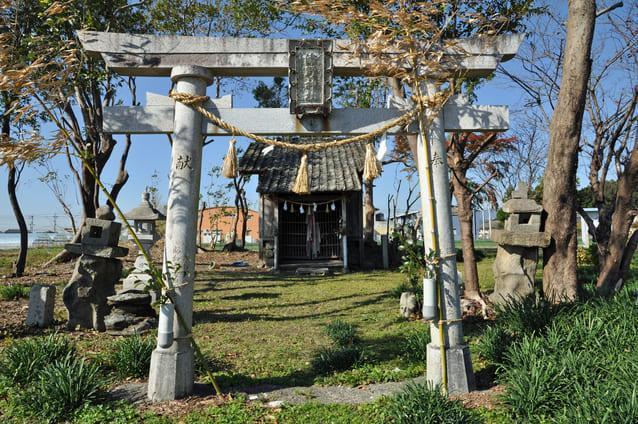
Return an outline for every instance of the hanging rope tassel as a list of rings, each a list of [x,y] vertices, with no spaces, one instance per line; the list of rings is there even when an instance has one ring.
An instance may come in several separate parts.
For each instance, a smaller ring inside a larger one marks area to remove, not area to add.
[[[308,156],[307,152],[303,152],[294,185],[292,191],[297,194],[303,195],[310,194],[309,174],[308,169]]]
[[[368,182],[373,180],[381,175],[382,168],[380,163],[376,157],[376,151],[374,147],[373,143],[366,143],[366,149],[365,158],[363,172],[363,179]]]
[[[238,162],[236,150],[235,145],[236,141],[235,138],[232,138],[229,143],[229,147],[223,163],[222,171],[222,175],[227,178],[233,178],[238,176]]]

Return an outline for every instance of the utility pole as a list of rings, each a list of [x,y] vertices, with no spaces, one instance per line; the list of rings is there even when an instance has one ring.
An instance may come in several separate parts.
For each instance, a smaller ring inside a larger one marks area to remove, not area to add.
[[[57,214],[54,214],[53,217],[53,232],[56,233],[57,233]]]

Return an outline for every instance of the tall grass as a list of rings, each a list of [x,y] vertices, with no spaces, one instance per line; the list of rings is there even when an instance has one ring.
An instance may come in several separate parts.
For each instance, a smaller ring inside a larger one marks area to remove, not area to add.
[[[402,392],[390,399],[387,406],[388,415],[391,417],[393,423],[400,424],[421,424],[425,423],[440,424],[478,424],[482,421],[475,413],[465,408],[461,402],[450,399],[442,394],[438,388],[432,388],[426,385],[408,385]]]
[[[610,299],[593,299],[564,309],[554,317],[545,332],[532,332],[510,347],[501,366],[500,381],[505,384],[504,402],[508,406],[513,419],[517,422],[587,422],[632,423],[638,422],[638,332],[636,328],[638,321],[638,307],[634,296],[628,289]]]
[[[342,371],[347,370],[363,362],[365,358],[364,349],[357,343],[360,341],[357,329],[354,325],[339,320],[335,320],[325,326],[325,333],[331,338],[333,345],[328,347],[321,348],[316,352],[311,360],[311,366],[318,374],[324,374],[336,371]]]
[[[43,369],[48,365],[75,353],[75,348],[68,338],[62,336],[57,334],[53,334],[45,337],[34,338],[17,341],[13,343],[4,349],[0,358],[0,375],[4,377],[13,384],[19,386],[24,386],[36,380]]]
[[[430,330],[429,325],[418,325],[417,327],[408,333],[402,343],[402,351],[405,358],[411,361],[418,362],[425,362],[427,358],[427,346],[431,340]]]
[[[108,361],[110,365],[119,377],[124,378],[130,377],[135,378],[143,378],[147,376],[149,371],[152,352],[155,346],[153,338],[149,337],[142,337],[138,335],[125,337],[117,341],[114,345]]]
[[[19,393],[13,401],[32,417],[36,417],[47,422],[59,422],[71,416],[78,408],[98,401],[103,395],[102,390],[106,382],[97,365],[86,361],[84,359],[69,355],[63,359],[50,364],[42,370],[36,383],[26,388],[25,392]]]
[[[59,422],[71,416],[75,410],[83,405],[96,401],[101,395],[101,389],[106,384],[98,366],[79,357],[73,344],[64,336],[54,334],[44,337],[40,337],[13,342],[2,351],[0,358],[0,381],[2,381],[2,395],[6,398],[9,411],[13,418],[20,418],[27,422]]]
[[[28,298],[30,293],[30,287],[16,284],[12,284],[10,285],[0,285],[0,300],[18,300],[24,298]]]

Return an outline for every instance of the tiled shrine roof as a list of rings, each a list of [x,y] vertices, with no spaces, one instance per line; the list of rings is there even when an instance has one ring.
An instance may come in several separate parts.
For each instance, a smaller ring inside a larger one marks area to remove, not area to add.
[[[361,143],[353,143],[308,154],[308,158],[311,193],[330,192],[355,191],[361,191],[361,176],[363,169],[365,153],[365,146]],[[259,174],[257,191],[264,194],[285,193],[290,193],[294,184],[301,157],[299,152],[275,147],[270,147],[260,143],[251,143],[246,151],[239,161],[239,171],[244,174]],[[317,142],[315,138],[312,142]]]

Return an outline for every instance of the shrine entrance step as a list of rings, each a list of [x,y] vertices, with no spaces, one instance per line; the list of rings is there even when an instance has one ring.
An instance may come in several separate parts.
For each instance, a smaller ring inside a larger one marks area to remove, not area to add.
[[[308,260],[288,261],[280,264],[280,271],[287,272],[294,272],[300,275],[327,275],[337,271],[343,271],[343,260],[327,259],[325,260]]]

